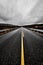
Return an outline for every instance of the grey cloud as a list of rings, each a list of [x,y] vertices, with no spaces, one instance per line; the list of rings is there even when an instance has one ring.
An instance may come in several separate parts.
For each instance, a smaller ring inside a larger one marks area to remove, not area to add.
[[[33,24],[37,22],[40,23],[39,20],[39,18],[43,16],[43,0],[0,0],[0,19],[2,19],[5,23],[17,25],[24,25],[28,24],[26,25],[30,24],[28,25]],[[2,22],[1,20],[0,22]],[[41,18],[41,20],[42,20],[42,19]]]

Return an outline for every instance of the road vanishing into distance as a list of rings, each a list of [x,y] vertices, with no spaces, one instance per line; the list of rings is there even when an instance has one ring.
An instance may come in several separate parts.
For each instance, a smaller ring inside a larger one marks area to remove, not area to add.
[[[21,28],[17,29],[7,33],[0,36],[0,65],[43,65],[43,36],[32,31],[28,29],[24,28]]]

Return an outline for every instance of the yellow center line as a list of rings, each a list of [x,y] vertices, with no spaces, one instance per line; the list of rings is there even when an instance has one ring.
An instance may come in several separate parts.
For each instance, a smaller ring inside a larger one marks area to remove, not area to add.
[[[24,50],[23,43],[23,39],[24,35],[22,31],[21,38],[21,65],[25,65],[24,60]]]

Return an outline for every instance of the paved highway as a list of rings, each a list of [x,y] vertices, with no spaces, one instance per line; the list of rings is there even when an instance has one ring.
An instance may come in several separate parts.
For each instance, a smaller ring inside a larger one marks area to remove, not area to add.
[[[33,32],[24,28],[23,30],[24,34],[24,49],[25,55],[24,53],[25,57],[24,55],[25,61],[25,65],[42,65],[43,63],[43,38],[39,35],[37,35]]]
[[[40,35],[36,34],[35,32],[33,32],[24,28],[19,28],[20,29],[15,30],[1,36],[0,36],[0,65],[20,65],[23,64],[23,65],[43,65],[43,37],[40,36]],[[22,35],[21,34],[23,32],[23,34]],[[23,56],[23,59],[22,59]],[[23,62],[23,63],[20,62]],[[21,37],[22,36],[22,37]],[[22,54],[23,54],[23,55]],[[24,61],[24,62],[23,62]]]
[[[20,42],[21,37],[21,34],[19,29],[15,30],[9,33],[5,34],[1,36],[0,37],[0,65],[20,65],[21,60],[20,56],[21,58],[21,50],[20,52],[21,46],[20,48],[21,44],[20,46],[21,40]]]

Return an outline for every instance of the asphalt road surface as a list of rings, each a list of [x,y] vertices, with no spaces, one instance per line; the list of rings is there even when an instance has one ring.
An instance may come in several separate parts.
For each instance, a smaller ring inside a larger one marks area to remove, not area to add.
[[[31,31],[24,28],[23,30],[24,32],[24,53],[25,57],[24,55],[25,61],[25,65],[43,65],[43,38],[39,35],[38,35]]]
[[[21,40],[20,42],[21,36],[21,34],[19,29],[17,30],[15,30],[9,33],[5,34],[1,36],[0,37],[0,65],[20,65],[21,63],[20,64],[21,60],[21,50],[20,52],[21,46],[20,48],[21,44],[20,46]]]
[[[26,29],[24,28],[20,28],[18,29],[8,33],[1,36],[0,37],[0,65],[21,65],[21,31],[23,31],[24,36],[23,40],[25,41],[23,41],[24,47],[24,59],[25,65],[43,65],[43,37],[42,37],[34,32]]]

